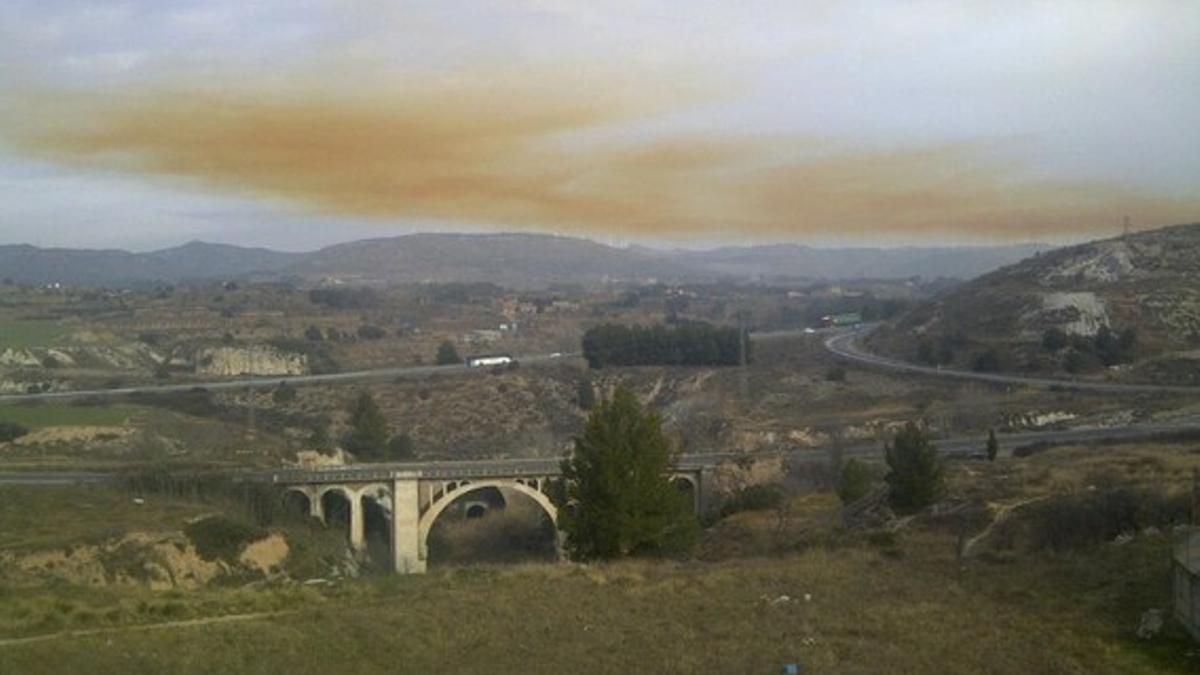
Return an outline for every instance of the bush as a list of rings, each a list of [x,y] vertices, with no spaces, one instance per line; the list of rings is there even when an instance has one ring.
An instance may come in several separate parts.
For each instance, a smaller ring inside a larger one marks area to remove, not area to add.
[[[1042,347],[1047,351],[1056,352],[1066,347],[1069,342],[1068,336],[1065,332],[1058,328],[1050,328],[1043,333],[1042,342]]]
[[[440,344],[436,355],[436,361],[437,365],[452,365],[462,363],[462,359],[459,355],[453,341],[446,340]]]
[[[228,562],[233,562],[247,544],[260,540],[267,535],[265,531],[255,526],[220,515],[215,515],[198,520],[184,527],[184,532],[194,545],[201,558],[210,561],[222,560]]]
[[[592,381],[588,378],[582,378],[577,383],[577,403],[580,409],[584,411],[589,411],[596,405],[596,399]]]
[[[1031,527],[1031,545],[1035,550],[1047,549],[1062,551],[1106,542],[1123,533],[1135,532],[1148,527],[1164,528],[1187,522],[1190,517],[1190,497],[1186,494],[1170,495],[1159,489],[1118,487],[1104,491],[1079,495],[1057,495],[1031,508],[1029,519]]]
[[[836,366],[827,370],[825,374],[825,380],[832,382],[845,382],[846,378],[846,369],[840,366]]]
[[[280,405],[289,403],[293,401],[297,398],[297,393],[295,388],[283,383],[272,392],[272,398],[275,403]]]
[[[387,458],[391,460],[403,460],[410,459],[414,456],[413,443],[411,437],[402,433],[394,435],[388,442],[387,447]]]
[[[843,504],[850,504],[863,498],[870,492],[873,482],[873,478],[869,469],[865,463],[857,459],[852,458],[843,465],[837,488],[837,493]]]
[[[387,334],[383,328],[368,324],[364,324],[358,328],[357,333],[359,337],[364,340],[376,340],[384,338]]]
[[[305,332],[305,338],[310,341],[315,342],[320,342],[324,340],[324,335],[321,330],[321,329],[314,325],[310,325]]]
[[[747,511],[759,511],[777,508],[783,501],[784,495],[780,488],[775,485],[758,484],[748,486],[737,491],[725,500],[720,510],[720,516],[723,518],[736,513]]]
[[[19,424],[8,422],[0,422],[0,442],[8,442],[28,434],[29,430],[25,427]]]
[[[1002,370],[1002,358],[1000,352],[994,348],[990,348],[976,356],[972,365],[973,370],[977,372],[996,372]]]

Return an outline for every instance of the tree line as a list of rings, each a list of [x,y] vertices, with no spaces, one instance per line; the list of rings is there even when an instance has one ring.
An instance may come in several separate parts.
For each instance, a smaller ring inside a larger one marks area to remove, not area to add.
[[[661,324],[650,326],[615,324],[603,324],[589,329],[582,338],[583,355],[591,368],[602,368],[609,365],[625,366],[640,365],[739,365],[742,357],[742,332],[736,327],[719,327],[703,322],[688,322],[669,326]],[[750,344],[747,339],[744,346],[746,362],[750,359]]]

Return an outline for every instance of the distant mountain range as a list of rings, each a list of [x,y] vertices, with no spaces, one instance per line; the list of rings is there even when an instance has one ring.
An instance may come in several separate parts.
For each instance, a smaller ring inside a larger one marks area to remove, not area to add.
[[[440,282],[490,282],[513,287],[539,286],[557,282],[595,283],[610,280],[774,280],[793,279],[834,280],[858,278],[889,279],[920,277],[971,278],[1051,248],[1040,244],[965,247],[819,248],[788,244],[723,248],[701,251],[611,247],[587,239],[537,234],[448,234],[436,233],[354,241],[302,254],[201,242],[145,253],[111,250],[42,248],[26,245],[0,246],[0,277],[20,283],[110,286],[130,284],[175,283],[224,279],[303,279],[338,278],[350,283]]]

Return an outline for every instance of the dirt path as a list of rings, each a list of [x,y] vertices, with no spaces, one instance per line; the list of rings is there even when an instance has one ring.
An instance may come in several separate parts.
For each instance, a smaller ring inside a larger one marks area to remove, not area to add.
[[[20,638],[0,639],[0,648],[30,644],[64,638],[73,638],[130,632],[162,630],[259,620],[281,616],[296,614],[297,610],[224,615],[177,621],[91,629],[62,631],[55,633]]]
[[[995,515],[991,523],[979,533],[967,541],[963,547],[962,556],[967,557],[971,554],[972,548],[979,542],[985,539],[992,531],[996,526],[1008,518],[1014,510],[1023,506],[1046,499],[1049,495],[1034,496],[1014,503],[1001,505],[997,510]]]

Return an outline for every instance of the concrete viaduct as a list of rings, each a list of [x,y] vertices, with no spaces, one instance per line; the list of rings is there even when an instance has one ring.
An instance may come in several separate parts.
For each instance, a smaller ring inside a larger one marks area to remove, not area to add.
[[[429,534],[439,515],[460,498],[486,488],[508,489],[527,496],[543,509],[553,523],[557,526],[557,509],[547,494],[551,480],[561,476],[560,460],[555,458],[409,464],[368,464],[329,468],[289,469],[272,473],[271,481],[284,489],[285,495],[298,494],[306,500],[310,515],[325,521],[325,498],[332,492],[349,502],[349,539],[352,549],[362,552],[365,548],[364,500],[374,500],[389,518],[388,534],[395,571],[402,574],[423,573],[427,568]],[[705,482],[716,463],[715,458],[684,455],[671,472],[672,481],[690,490],[695,511],[699,514],[705,505]],[[561,556],[563,543],[560,534],[556,545]]]

